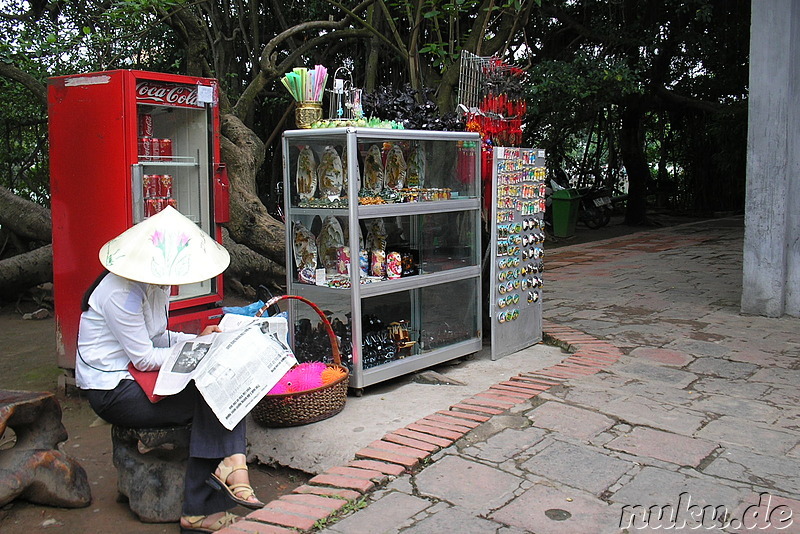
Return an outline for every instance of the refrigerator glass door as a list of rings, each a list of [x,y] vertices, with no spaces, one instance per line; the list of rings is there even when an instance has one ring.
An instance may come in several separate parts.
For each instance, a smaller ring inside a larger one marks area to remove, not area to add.
[[[133,206],[134,224],[154,214],[168,205],[172,205],[210,235],[214,236],[211,195],[212,157],[209,133],[212,129],[210,107],[192,108],[139,104],[137,108],[138,130],[138,161],[133,170]],[[215,291],[216,279],[174,287],[172,300],[180,300],[208,295]]]

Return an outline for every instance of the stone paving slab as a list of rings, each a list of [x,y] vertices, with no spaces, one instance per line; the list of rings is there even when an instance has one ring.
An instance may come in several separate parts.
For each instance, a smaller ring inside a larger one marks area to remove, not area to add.
[[[670,504],[677,505],[680,496],[685,493],[691,497],[692,504],[718,506],[723,505],[732,511],[742,503],[751,492],[735,482],[727,484],[714,477],[678,472],[651,466],[646,466],[610,496],[611,501],[622,505],[663,506]]]
[[[800,370],[794,370],[767,368],[762,368],[753,374],[749,379],[755,382],[762,382],[775,385],[787,386],[800,384]]]
[[[781,418],[783,410],[775,406],[755,400],[738,398],[733,396],[716,394],[718,395],[704,395],[699,398],[690,401],[686,406],[695,411],[709,414],[728,415],[755,422],[773,424]]]
[[[325,530],[327,532],[341,534],[377,534],[398,532],[399,527],[410,523],[410,519],[433,504],[428,500],[398,492],[391,492],[372,503],[367,508],[340,521]]]
[[[682,466],[698,467],[702,461],[718,448],[717,443],[697,438],[693,438],[643,427],[635,427],[628,433],[612,440],[604,445],[608,448],[647,458],[653,458]]]
[[[463,509],[484,514],[501,506],[512,499],[523,483],[525,479],[501,471],[481,463],[452,455],[445,455],[415,476],[416,485],[419,495],[446,501]]]
[[[760,399],[773,388],[765,384],[757,384],[749,381],[733,380],[715,377],[700,377],[692,386],[693,390],[699,393],[718,394],[722,394],[733,397],[753,400]]]
[[[730,361],[726,359],[709,357],[696,360],[686,367],[687,370],[701,375],[721,377],[736,380],[748,379],[759,369],[757,365],[747,363]]]
[[[538,477],[543,477],[553,482],[585,490],[598,496],[617,481],[627,472],[636,466],[631,462],[617,458],[600,449],[587,445],[581,445],[554,440],[550,445],[538,452],[535,456],[520,464],[520,468]]]
[[[709,423],[696,433],[697,437],[745,447],[755,451],[761,454],[784,455],[798,443],[798,434],[794,433],[776,430],[768,425],[754,422],[748,420],[731,416],[724,416]]]
[[[649,361],[653,363],[665,365],[680,368],[694,361],[694,357],[685,352],[667,349],[651,347],[638,347],[630,352],[630,357],[633,358]]]
[[[584,409],[566,404],[555,402],[547,402],[525,413],[534,426],[556,432],[572,438],[587,440],[615,425],[615,420],[591,410]]]
[[[706,417],[699,413],[666,404],[641,396],[630,396],[623,399],[614,400],[604,406],[604,411],[610,415],[633,424],[651,426],[659,429],[676,433],[689,435],[699,430],[706,422]],[[714,440],[713,436],[706,439]]]
[[[609,504],[586,492],[537,482],[534,486],[504,506],[492,513],[489,517],[496,521],[521,528],[537,534],[574,534],[581,533],[604,534],[619,533],[619,514]]]
[[[473,534],[484,534],[494,532],[512,534],[512,530],[503,530],[503,524],[489,520],[463,510],[457,507],[442,508],[422,519],[409,529],[403,530],[403,534],[421,534],[444,533]]]
[[[546,433],[543,429],[527,428],[525,429],[506,429],[485,440],[465,448],[461,452],[466,455],[471,456],[477,459],[498,464],[510,459],[522,453],[542,440]]]
[[[733,447],[728,447],[721,454],[703,469],[703,473],[730,480],[748,480],[758,485],[773,489],[787,497],[800,498],[800,459],[759,454],[752,451]]]
[[[624,365],[614,369],[614,373],[620,375],[625,376],[646,377],[648,382],[663,382],[675,389],[682,389],[697,380],[698,375],[694,373],[641,361],[632,360],[628,358]]]

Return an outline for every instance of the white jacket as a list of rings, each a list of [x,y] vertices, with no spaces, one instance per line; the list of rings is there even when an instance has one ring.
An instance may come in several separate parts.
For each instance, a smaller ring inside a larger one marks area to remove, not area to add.
[[[167,330],[169,295],[169,287],[136,282],[109,273],[94,290],[89,299],[89,310],[82,313],[80,320],[76,361],[76,383],[79,388],[107,390],[114,389],[122,379],[133,379],[126,367],[131,361],[137,369],[145,371],[159,369],[171,350],[170,346],[196,336]]]

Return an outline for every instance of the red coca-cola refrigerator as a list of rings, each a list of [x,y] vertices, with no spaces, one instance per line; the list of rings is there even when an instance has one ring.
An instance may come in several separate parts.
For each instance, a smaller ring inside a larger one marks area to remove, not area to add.
[[[60,368],[74,369],[81,299],[85,291],[102,270],[97,254],[103,244],[132,225],[170,205],[198,224],[204,230],[221,242],[221,224],[228,220],[229,211],[227,174],[220,160],[218,95],[217,81],[213,79],[129,70],[115,70],[49,78],[48,88],[54,293],[55,305],[57,358]],[[219,319],[219,303],[223,297],[223,281],[221,275],[213,279],[173,288],[170,309],[170,328],[195,333]]]

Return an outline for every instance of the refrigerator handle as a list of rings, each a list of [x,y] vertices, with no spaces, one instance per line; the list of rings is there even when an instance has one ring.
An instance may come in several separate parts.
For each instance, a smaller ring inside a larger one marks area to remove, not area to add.
[[[214,174],[214,203],[215,223],[222,223],[229,222],[230,218],[229,191],[229,185],[227,169],[224,163],[217,164]]]

